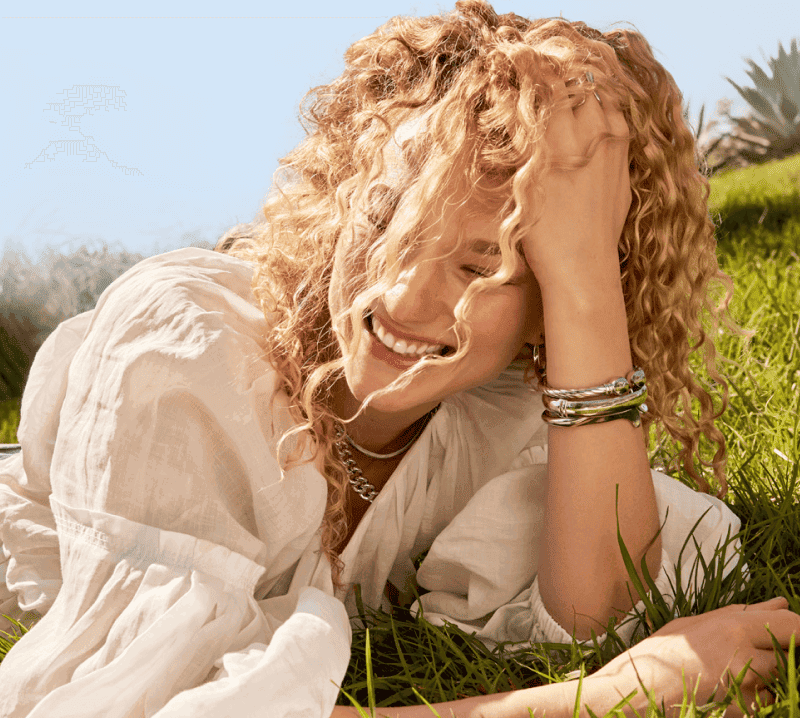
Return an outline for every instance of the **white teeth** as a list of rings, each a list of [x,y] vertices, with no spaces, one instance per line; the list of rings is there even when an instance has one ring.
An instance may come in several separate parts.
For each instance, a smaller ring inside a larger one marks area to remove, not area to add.
[[[376,317],[372,315],[371,319],[373,332],[385,346],[396,353],[411,356],[423,356],[429,354],[439,353],[444,349],[444,345],[413,344],[401,339],[396,340],[395,337],[382,326]]]

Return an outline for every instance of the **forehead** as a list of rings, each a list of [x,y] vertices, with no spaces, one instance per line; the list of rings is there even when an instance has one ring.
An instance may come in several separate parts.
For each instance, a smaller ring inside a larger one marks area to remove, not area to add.
[[[492,243],[496,242],[502,217],[499,210],[505,199],[491,202],[491,206],[486,205],[475,197],[470,198],[466,188],[453,186],[445,190],[436,192],[428,207],[418,208],[415,212],[424,212],[441,231],[446,227],[452,230],[457,227],[468,237],[483,238]],[[383,169],[377,181],[397,189],[406,184],[411,168],[418,168],[422,145],[422,140],[434,108],[411,110],[407,116],[401,120],[382,150]],[[412,211],[410,207],[404,207],[405,212]],[[466,193],[466,202],[462,201]]]

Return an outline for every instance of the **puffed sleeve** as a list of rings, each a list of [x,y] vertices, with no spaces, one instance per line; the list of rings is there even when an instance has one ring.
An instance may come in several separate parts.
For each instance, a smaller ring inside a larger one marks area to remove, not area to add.
[[[487,482],[434,541],[417,574],[419,585],[430,591],[411,607],[415,613],[421,606],[426,619],[439,626],[447,620],[491,645],[499,641],[572,643],[572,636],[552,618],[543,605],[538,586],[539,551],[544,520],[547,460],[546,446],[527,448],[509,471]],[[740,547],[739,540],[727,542],[740,529],[740,520],[723,502],[712,496],[694,491],[671,477],[652,471],[662,532],[662,561],[654,583],[669,605],[675,596],[676,576],[674,568],[680,559],[683,592],[696,591],[702,580],[700,564],[691,572],[699,554],[709,564],[718,546],[724,546],[724,576],[734,568]],[[644,601],[640,602],[614,626],[617,633],[629,647],[636,625],[636,611],[644,613]],[[598,640],[604,640],[606,632],[598,632]]]
[[[62,323],[49,335],[35,356],[22,401],[21,421],[17,433],[25,439],[26,451],[0,460],[0,607],[0,614],[37,620],[49,610],[61,586],[61,576],[58,539],[53,514],[49,504],[50,486],[50,467],[58,425],[60,408],[66,388],[66,375],[69,364],[82,339],[91,317],[91,312],[86,312]],[[35,441],[28,441],[31,430],[30,416],[35,416]],[[11,624],[0,615],[0,630],[8,631]]]
[[[315,579],[290,588],[281,611],[269,616],[254,595],[290,567],[311,560],[328,493],[323,476],[307,464],[287,470],[282,481],[275,456],[275,376],[262,353],[266,319],[251,295],[252,265],[233,258],[199,249],[185,249],[144,260],[104,291],[73,352],[35,363],[23,403],[25,427],[19,435],[26,480],[36,485],[22,492],[19,482],[5,481],[0,501],[13,508],[1,514],[4,548],[21,572],[24,565],[39,593],[61,586],[43,618],[12,648],[0,666],[0,714],[5,718],[148,716],[155,718],[217,718],[223,715],[330,716],[349,660],[351,630],[344,605],[334,598],[329,570],[304,571]],[[46,410],[32,411],[28,393],[51,380],[51,369],[64,385],[50,396]],[[37,563],[36,535],[42,537],[46,566]],[[53,532],[57,536],[59,577],[52,562]],[[19,577],[8,584],[24,597]],[[15,514],[23,499],[31,506]]]

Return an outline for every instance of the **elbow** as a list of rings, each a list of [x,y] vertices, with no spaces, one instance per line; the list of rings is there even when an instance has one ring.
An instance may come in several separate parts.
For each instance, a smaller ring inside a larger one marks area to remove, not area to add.
[[[540,571],[539,580],[539,589],[543,608],[550,618],[568,634],[573,635],[578,641],[591,640],[592,629],[597,636],[603,634],[609,617],[614,613],[611,607],[615,604],[614,595],[600,595],[596,590],[583,592],[578,602],[575,592],[561,592],[557,585],[550,582]]]
[[[549,572],[546,566],[541,566],[539,574],[539,590],[543,607],[550,617],[569,634],[574,636],[579,641],[591,640],[593,630],[596,636],[606,633],[609,621],[613,616],[619,623],[641,599],[620,557],[618,572],[614,573],[609,565],[583,566],[580,575]],[[660,534],[646,553],[646,566],[650,577],[654,582],[660,572],[662,553],[662,543]],[[647,583],[641,570],[642,555],[633,555],[632,559],[642,585],[647,589]]]

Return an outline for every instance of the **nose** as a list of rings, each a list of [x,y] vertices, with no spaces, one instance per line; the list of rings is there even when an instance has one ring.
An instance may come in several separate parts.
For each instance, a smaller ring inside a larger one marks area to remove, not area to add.
[[[455,303],[447,290],[448,284],[446,280],[446,260],[433,258],[415,262],[412,266],[401,271],[396,282],[383,297],[384,304],[391,318],[398,323],[411,326],[425,324],[430,325],[444,314],[449,320],[454,314]]]

